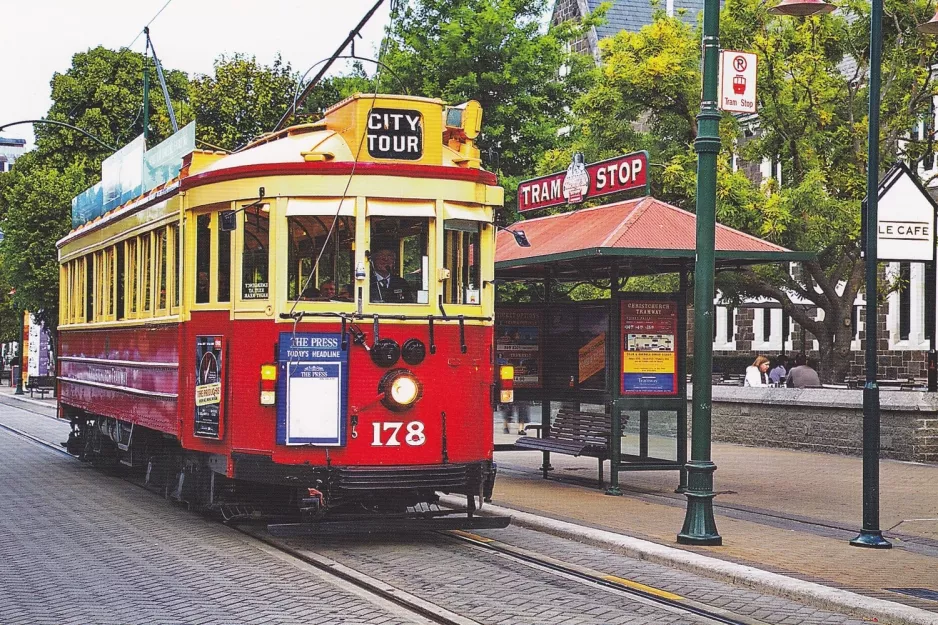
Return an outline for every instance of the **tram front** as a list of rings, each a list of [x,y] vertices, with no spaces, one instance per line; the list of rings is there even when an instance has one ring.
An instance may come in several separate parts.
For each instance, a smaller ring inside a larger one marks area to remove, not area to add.
[[[480,130],[481,110],[476,102],[448,108],[440,100],[388,95],[356,95],[330,108],[322,121],[266,136],[239,153],[225,156],[183,180],[190,247],[192,289],[188,335],[194,344],[208,337],[222,337],[228,349],[227,427],[217,429],[217,440],[229,451],[226,472],[232,478],[294,487],[304,510],[313,516],[352,510],[399,513],[436,500],[436,491],[464,494],[470,502],[490,493],[494,479],[492,409],[493,355],[492,350],[494,211],[504,200],[493,174],[482,170],[474,141]]]

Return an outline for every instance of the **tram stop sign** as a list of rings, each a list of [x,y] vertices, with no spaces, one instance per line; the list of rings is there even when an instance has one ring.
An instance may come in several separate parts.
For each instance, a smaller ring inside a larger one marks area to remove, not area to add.
[[[754,54],[729,50],[721,50],[720,95],[719,108],[724,111],[742,113],[756,113],[757,56]]]

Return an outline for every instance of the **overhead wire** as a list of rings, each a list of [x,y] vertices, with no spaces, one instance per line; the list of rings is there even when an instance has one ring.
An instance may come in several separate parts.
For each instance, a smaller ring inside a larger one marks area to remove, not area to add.
[[[334,233],[343,204],[347,198],[350,187],[357,168],[367,133],[363,133],[356,151],[349,176],[328,232],[314,264],[302,288],[298,290],[295,300],[288,315],[293,316],[302,294],[309,286],[310,282],[315,275],[322,258]],[[374,108],[379,92],[381,71],[385,64],[379,62],[374,78],[374,89],[369,110]],[[380,60],[386,51],[393,23],[393,10],[389,16],[389,21],[385,29],[386,35],[379,50],[378,59]],[[294,319],[294,336],[299,317]]]
[[[131,48],[134,44],[145,31],[145,29],[149,27],[169,5],[173,0],[168,0],[159,11],[150,20],[137,34],[133,41],[126,47]]]

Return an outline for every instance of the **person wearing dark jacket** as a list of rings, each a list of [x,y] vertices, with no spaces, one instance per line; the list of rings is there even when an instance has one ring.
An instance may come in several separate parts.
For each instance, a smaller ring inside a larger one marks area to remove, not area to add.
[[[786,382],[787,386],[796,388],[815,387],[820,387],[821,383],[818,374],[815,369],[810,366],[804,353],[799,353],[795,359],[795,366],[789,371]]]
[[[371,261],[370,302],[375,303],[412,303],[416,301],[412,290],[408,282],[394,273],[396,257],[394,251],[388,248],[380,248],[371,254]]]

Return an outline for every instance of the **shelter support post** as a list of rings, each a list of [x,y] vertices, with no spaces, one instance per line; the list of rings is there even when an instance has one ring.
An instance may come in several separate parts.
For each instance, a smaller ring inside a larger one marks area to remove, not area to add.
[[[936,262],[933,258],[932,262],[925,262],[925,317],[926,333],[929,344],[926,366],[926,374],[927,392],[938,392],[938,355],[935,338],[936,328],[936,289]]]
[[[688,474],[687,505],[684,525],[677,537],[678,543],[696,545],[722,545],[722,539],[717,530],[713,513],[713,476],[716,466],[711,459],[711,424],[712,390],[710,381],[712,366],[712,337],[715,259],[715,224],[717,157],[720,149],[719,126],[721,115],[718,109],[719,18],[720,0],[705,0],[703,23],[703,94],[698,121],[699,132],[695,144],[698,160],[696,212],[696,231],[694,377],[692,407],[693,423],[691,460],[687,463]]]
[[[542,364],[541,377],[541,423],[540,436],[547,438],[550,434],[551,414],[551,401],[544,368]],[[544,287],[545,292],[544,299],[546,313],[543,318],[544,326],[542,330],[544,336],[549,336],[551,295],[552,283],[552,277],[550,268],[546,268],[545,272]],[[553,468],[550,463],[550,452],[544,451],[542,455],[542,463],[541,470],[545,480]],[[541,358],[545,358],[542,353]]]
[[[621,336],[621,301],[619,295],[619,267],[618,262],[613,262],[610,268],[610,310],[607,335],[607,371],[609,372],[607,380],[611,421],[610,460],[610,483],[605,493],[612,496],[621,496],[621,490],[619,486],[619,473],[621,461],[621,417],[622,409],[619,403],[621,379]]]
[[[684,493],[687,488],[687,406],[686,396],[687,364],[687,355],[685,347],[678,361],[678,386],[680,390],[679,398],[683,401],[679,402],[677,417],[677,431],[676,458],[678,463],[681,467],[679,475],[679,484],[675,492]],[[678,324],[678,337],[680,337],[680,344],[686,344],[687,330],[687,303],[688,275],[686,264],[682,261],[679,272],[679,282],[678,303],[679,307]]]

